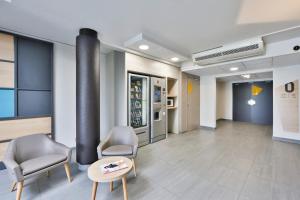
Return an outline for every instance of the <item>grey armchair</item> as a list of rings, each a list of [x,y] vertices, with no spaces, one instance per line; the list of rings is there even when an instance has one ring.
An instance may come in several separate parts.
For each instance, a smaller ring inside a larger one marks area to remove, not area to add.
[[[65,169],[69,182],[72,181],[69,164],[71,157],[71,150],[65,146],[56,142],[52,140],[47,136],[43,134],[36,134],[22,137],[12,140],[9,144],[6,152],[3,161],[13,182],[12,191],[14,191],[17,184],[17,192],[16,199],[20,200],[24,181],[29,178],[33,176],[38,175],[42,173],[49,173],[49,170],[59,166],[64,165]]]
[[[100,143],[97,149],[98,157],[100,159],[104,157],[111,156],[123,156],[127,157],[131,159],[133,163],[133,167],[135,176],[136,176],[136,168],[134,160],[137,154],[138,140],[138,138],[132,127],[120,126],[116,127],[114,127],[109,133],[107,137]]]

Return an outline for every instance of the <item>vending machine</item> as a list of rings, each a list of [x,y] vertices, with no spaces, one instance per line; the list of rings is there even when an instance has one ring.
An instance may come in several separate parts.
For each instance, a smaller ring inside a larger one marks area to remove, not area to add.
[[[150,88],[151,94],[151,101],[150,112],[151,116],[150,131],[151,129],[150,142],[152,143],[166,138],[166,108],[167,110],[166,103],[167,99],[166,88],[166,79],[162,78],[151,77],[151,90]]]
[[[141,146],[145,145],[149,143],[149,136],[150,132],[149,119],[149,102],[150,104],[149,97],[149,77],[147,76],[133,74],[129,74],[128,77],[128,122],[131,127],[133,127],[139,139],[139,146]]]
[[[166,102],[167,98],[166,93],[166,81],[164,78],[152,77],[148,76],[129,73],[128,76],[128,125],[133,127],[139,139],[139,146],[141,146],[166,138]]]

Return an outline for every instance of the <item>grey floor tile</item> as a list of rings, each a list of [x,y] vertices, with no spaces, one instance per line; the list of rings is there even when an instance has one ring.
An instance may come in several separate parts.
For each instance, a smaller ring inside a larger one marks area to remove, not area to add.
[[[255,176],[249,175],[243,188],[241,195],[243,196],[250,197],[254,199],[272,199],[272,182]]]
[[[246,181],[248,174],[244,172],[236,170],[237,169],[226,169],[226,171],[221,175],[217,181],[218,184],[233,191],[240,192],[244,185]]]
[[[181,199],[194,200],[236,200],[296,200],[300,199],[300,145],[272,141],[272,127],[237,122],[219,121],[217,130],[208,130],[200,129],[177,135],[172,133],[167,139],[140,148],[136,160],[138,177],[134,177],[132,173],[127,177],[129,199],[136,200],[177,200]],[[86,172],[79,171],[75,162],[71,168],[74,179],[72,183],[68,183],[63,166],[52,171],[49,178],[44,175],[26,181],[22,199],[39,200],[80,200],[91,199],[92,182],[88,178]],[[121,182],[114,182],[114,191],[110,193],[108,183],[100,184],[97,193],[97,200],[123,199],[123,191]],[[11,182],[5,170],[0,172],[0,199],[15,199],[15,192],[9,192]]]

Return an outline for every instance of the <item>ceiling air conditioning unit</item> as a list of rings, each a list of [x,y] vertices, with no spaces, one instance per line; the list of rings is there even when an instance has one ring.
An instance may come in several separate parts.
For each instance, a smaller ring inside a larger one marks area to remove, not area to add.
[[[192,57],[193,57],[193,61],[197,63],[199,65],[206,65],[229,61],[255,56],[262,55],[265,53],[265,47],[262,38],[254,38],[256,39],[251,39],[234,43],[216,48],[208,50],[193,54]]]

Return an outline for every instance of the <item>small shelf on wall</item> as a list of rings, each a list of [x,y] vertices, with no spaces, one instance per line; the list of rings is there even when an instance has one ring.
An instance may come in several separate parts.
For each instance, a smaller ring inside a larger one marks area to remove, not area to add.
[[[169,78],[167,78],[167,96],[170,97],[177,97],[178,92],[178,88],[177,79]]]
[[[178,99],[179,101],[178,95],[179,91],[178,80],[173,78],[168,77],[167,80],[167,107],[168,113],[167,111],[168,119],[168,133],[178,133],[178,126],[179,122],[178,113],[178,109],[177,109],[179,104]]]

